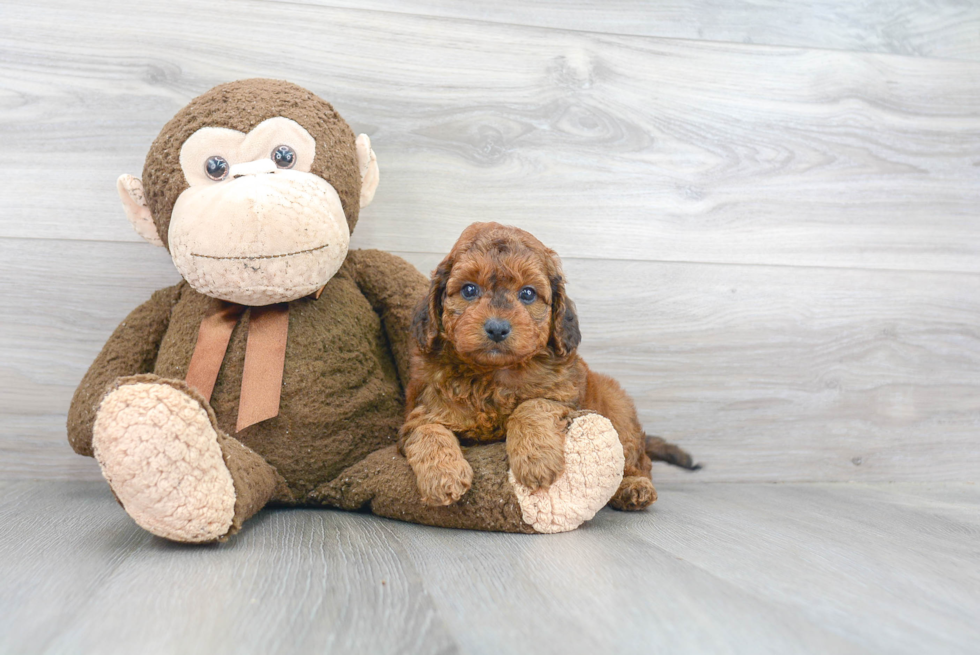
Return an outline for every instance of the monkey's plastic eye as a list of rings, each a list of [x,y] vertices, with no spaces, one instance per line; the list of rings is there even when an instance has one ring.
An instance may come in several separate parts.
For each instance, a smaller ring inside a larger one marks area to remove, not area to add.
[[[218,156],[211,156],[206,162],[206,173],[209,178],[215,181],[219,181],[224,179],[227,177],[229,170],[228,162],[222,157]]]
[[[463,285],[460,289],[460,293],[463,298],[468,301],[474,299],[480,295],[480,289],[476,284],[468,283]]]
[[[284,169],[288,169],[293,167],[296,161],[296,153],[289,145],[280,145],[273,150],[272,157],[278,168]]]
[[[520,301],[526,304],[532,303],[536,300],[537,296],[536,290],[533,287],[527,286],[521,289],[519,293],[519,297]]]

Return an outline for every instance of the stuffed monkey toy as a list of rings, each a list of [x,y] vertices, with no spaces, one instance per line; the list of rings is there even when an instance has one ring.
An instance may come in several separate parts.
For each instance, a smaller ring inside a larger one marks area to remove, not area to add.
[[[95,457],[117,500],[138,525],[154,534],[177,542],[223,542],[265,505],[329,506],[437,526],[529,533],[573,530],[607,502],[621,480],[623,454],[610,423],[595,414],[573,420],[566,436],[567,471],[550,489],[527,494],[510,484],[504,443],[470,447],[465,454],[474,471],[471,489],[454,505],[434,507],[422,502],[411,468],[395,447],[402,420],[411,346],[410,325],[416,303],[427,294],[428,281],[406,261],[382,251],[348,249],[360,210],[372,200],[380,175],[368,136],[356,136],[331,105],[303,88],[281,81],[254,79],[220,85],[191,101],[161,131],[146,157],[142,180],[123,174],[117,185],[127,217],[145,240],[167,248],[183,280],[155,293],[117,327],[76,390],[68,413],[67,436],[76,453]]]

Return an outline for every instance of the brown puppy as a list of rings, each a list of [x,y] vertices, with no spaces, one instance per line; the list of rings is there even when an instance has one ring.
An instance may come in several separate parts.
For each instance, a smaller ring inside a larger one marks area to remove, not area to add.
[[[406,401],[407,419],[400,432],[399,448],[414,470],[423,501],[432,505],[453,505],[470,487],[473,473],[459,445],[504,440],[511,469],[517,481],[533,490],[548,487],[564,472],[564,431],[579,410],[593,410],[609,419],[618,432],[625,454],[624,480],[608,505],[621,510],[644,509],[658,497],[650,478],[651,458],[694,469],[689,454],[657,437],[645,437],[632,401],[615,380],[591,371],[575,351],[581,339],[573,304],[565,295],[562,267],[556,254],[524,230],[495,223],[476,223],[468,227],[433,274],[428,295],[418,309],[412,324],[416,343]]]

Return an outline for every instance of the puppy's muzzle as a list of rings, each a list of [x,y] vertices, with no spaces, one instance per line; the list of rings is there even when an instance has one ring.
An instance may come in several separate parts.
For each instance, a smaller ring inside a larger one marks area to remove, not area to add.
[[[484,324],[484,330],[488,338],[495,343],[499,343],[505,340],[511,332],[511,325],[509,321],[496,318],[489,318]]]

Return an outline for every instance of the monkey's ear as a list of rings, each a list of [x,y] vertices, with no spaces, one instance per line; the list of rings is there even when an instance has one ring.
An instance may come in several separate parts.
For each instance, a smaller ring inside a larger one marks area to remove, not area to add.
[[[379,170],[375,154],[371,147],[370,138],[365,134],[360,134],[356,140],[356,146],[361,183],[360,198],[360,208],[364,208],[370,204],[374,197],[379,181]]]
[[[141,180],[131,175],[125,174],[119,177],[117,181],[117,190],[123,205],[124,211],[137,233],[150,243],[157,246],[164,246],[163,242],[159,236],[149,208],[146,203]]]

